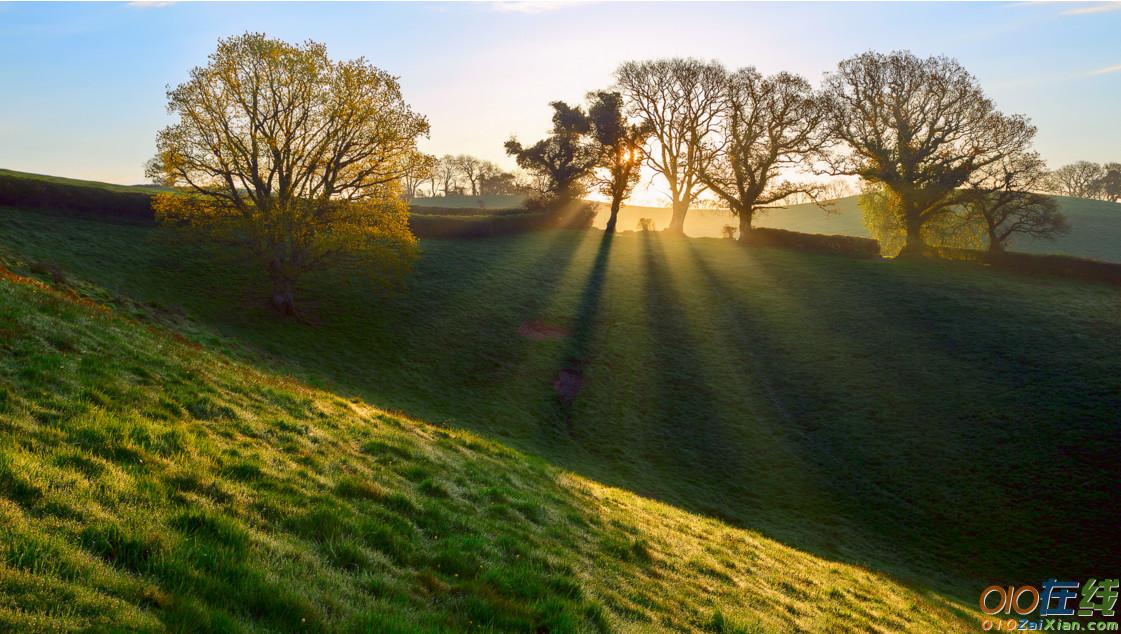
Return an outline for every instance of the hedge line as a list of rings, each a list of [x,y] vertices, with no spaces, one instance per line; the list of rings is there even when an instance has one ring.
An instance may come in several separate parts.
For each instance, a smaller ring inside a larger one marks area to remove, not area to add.
[[[0,205],[15,207],[44,208],[126,222],[149,223],[155,221],[151,205],[151,195],[140,192],[121,192],[93,187],[71,185],[29,178],[0,174]]]
[[[591,226],[595,213],[590,207],[569,211],[546,210],[538,211],[530,211],[520,210],[516,213],[508,213],[484,215],[443,215],[410,213],[409,220],[410,227],[415,235],[420,238],[476,238],[521,233],[551,228],[585,229]]]
[[[1107,282],[1111,284],[1121,285],[1121,263],[1115,263],[1064,255],[1042,255],[1014,252],[995,252],[950,248],[940,248],[930,247],[922,254],[927,257],[970,263],[1023,274]]]
[[[854,257],[871,258],[880,256],[879,243],[873,239],[839,235],[811,234],[771,228],[754,228],[744,235],[742,242],[749,245],[776,246],[806,250],[830,252]]]

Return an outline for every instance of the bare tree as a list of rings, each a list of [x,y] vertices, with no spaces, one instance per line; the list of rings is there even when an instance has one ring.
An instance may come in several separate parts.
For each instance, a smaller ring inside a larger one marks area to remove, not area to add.
[[[1047,183],[1048,190],[1056,194],[1082,198],[1093,198],[1095,193],[1095,186],[1097,181],[1106,174],[1101,165],[1087,161],[1079,161],[1061,167],[1050,173]]]
[[[435,169],[440,186],[442,190],[442,195],[446,197],[457,193],[459,189],[458,184],[459,169],[457,165],[457,158],[450,155],[444,155],[438,161]]]
[[[752,220],[759,211],[791,204],[796,194],[814,199],[822,189],[821,185],[780,180],[780,173],[803,162],[807,156],[819,150],[823,143],[823,107],[806,79],[784,72],[766,78],[753,68],[744,68],[726,76],[718,130],[703,146],[711,155],[700,163],[698,174],[701,181],[726,204],[739,220],[739,240],[745,242],[752,238]]]
[[[1007,156],[975,172],[970,181],[971,188],[964,209],[966,219],[983,225],[989,240],[989,251],[1002,252],[1013,235],[1022,234],[1038,238],[1051,239],[1069,231],[1069,226],[1053,197],[1039,192],[1047,175],[1044,163],[1037,153],[1027,152]]]
[[[645,123],[632,123],[626,119],[621,93],[600,91],[589,93],[588,117],[591,129],[590,137],[596,159],[596,168],[593,179],[601,194],[610,198],[610,212],[605,231],[611,234],[616,229],[618,214],[623,201],[629,196],[638,181],[643,157],[643,147],[650,133],[649,125]]]
[[[721,64],[693,59],[673,59],[623,63],[616,71],[616,80],[632,114],[649,126],[657,147],[646,153],[647,165],[666,180],[670,195],[672,210],[669,232],[682,233],[688,208],[706,187],[699,177],[705,157],[711,155],[702,150],[702,145],[716,130],[723,93],[725,72]]]
[[[834,175],[857,175],[869,183],[882,185],[891,202],[887,206],[897,217],[907,236],[903,254],[919,253],[924,249],[923,226],[940,215],[948,214],[960,202],[958,190],[974,172],[1028,147],[1036,131],[1024,116],[1000,114],[975,80],[957,61],[943,57],[919,58],[908,52],[881,53],[869,52],[841,61],[836,71],[826,76],[824,91],[830,133],[839,145],[823,155]]]
[[[401,178],[403,198],[407,201],[411,200],[417,197],[419,187],[424,183],[434,177],[436,158],[429,155],[419,154],[418,155],[413,166]]]
[[[459,172],[467,181],[470,187],[470,195],[475,196],[479,195],[479,184],[482,174],[481,170],[484,163],[481,159],[470,155],[459,155],[454,158],[454,165]]]

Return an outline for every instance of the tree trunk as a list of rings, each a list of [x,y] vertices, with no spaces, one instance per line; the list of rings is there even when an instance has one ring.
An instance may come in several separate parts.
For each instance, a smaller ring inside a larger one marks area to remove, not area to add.
[[[927,248],[921,236],[922,222],[919,217],[907,218],[906,227],[906,242],[903,248],[899,254],[899,257],[921,256]]]
[[[615,197],[612,201],[610,211],[610,215],[605,228],[605,233],[613,233],[616,231],[617,219],[619,211],[620,210],[622,201],[620,197]]]
[[[1001,253],[1005,250],[1004,245],[1001,239],[997,237],[994,233],[990,232],[989,237],[989,244],[988,251],[991,253]]]
[[[744,243],[748,242],[752,234],[752,226],[754,211],[756,210],[752,209],[750,210],[742,210],[737,214],[739,219],[739,242]]]
[[[684,235],[684,222],[689,206],[688,202],[673,201],[672,211],[670,223],[664,232],[672,234]]]

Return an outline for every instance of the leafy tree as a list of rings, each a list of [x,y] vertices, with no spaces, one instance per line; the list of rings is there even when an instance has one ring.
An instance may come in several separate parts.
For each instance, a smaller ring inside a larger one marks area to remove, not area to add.
[[[886,257],[897,257],[907,245],[907,229],[903,222],[901,213],[894,206],[898,204],[898,198],[890,194],[883,185],[864,182],[859,201],[863,222],[872,237],[878,241],[881,254]],[[932,217],[921,226],[923,244],[932,247],[968,249],[983,249],[986,244],[986,232],[980,223],[960,213],[944,213]]]
[[[570,107],[566,103],[558,101],[551,104],[554,110],[552,133],[546,138],[526,148],[513,137],[505,143],[506,153],[515,158],[520,167],[543,178],[543,194],[552,202],[561,203],[574,200],[584,193],[586,180],[596,165],[597,157],[585,141],[585,136],[590,130],[590,124],[587,117],[579,107]]]
[[[819,185],[801,184],[779,179],[782,173],[803,162],[808,155],[820,149],[824,138],[822,134],[823,111],[821,104],[806,79],[784,72],[766,78],[753,68],[746,68],[727,75],[717,133],[711,136],[705,148],[712,156],[702,162],[699,175],[702,182],[725,203],[739,220],[739,239],[747,242],[751,237],[753,218],[758,211],[790,204],[792,197],[799,194],[815,197],[823,187]]]
[[[181,191],[157,196],[153,205],[159,219],[244,246],[266,266],[272,285],[272,303],[288,315],[295,311],[294,289],[300,276],[341,257],[373,256],[370,272],[384,280],[406,269],[414,256],[416,242],[407,225],[407,207],[399,198],[401,179],[425,160],[415,142],[429,131],[428,122],[405,104],[396,78],[361,59],[333,62],[322,44],[293,45],[256,33],[221,39],[207,66],[192,69],[189,80],[168,92],[168,109],[179,120],[157,134],[157,155],[148,165],[148,176]]]
[[[707,138],[716,132],[724,90],[725,71],[719,63],[676,58],[650,61],[624,63],[616,70],[616,80],[632,114],[649,126],[658,147],[646,153],[647,166],[666,180],[670,195],[672,211],[668,232],[683,233],[685,217],[690,206],[706,188],[700,176],[707,153],[701,150]]]
[[[1038,192],[1046,176],[1045,164],[1037,153],[1030,152],[1009,156],[978,171],[971,180],[972,189],[963,210],[966,216],[983,227],[988,238],[989,250],[996,252],[1005,250],[1009,239],[1017,233],[1039,238],[1052,239],[1069,231],[1069,226],[1053,197]]]
[[[1051,172],[1047,180],[1046,188],[1052,193],[1081,198],[1093,198],[1098,180],[1103,177],[1105,173],[1101,165],[1088,161],[1077,161],[1077,162],[1063,166]]]
[[[907,238],[902,253],[920,253],[924,245],[924,226],[941,216],[948,215],[961,201],[958,190],[977,171],[1029,146],[1035,131],[1026,118],[999,113],[975,80],[958,62],[944,57],[919,58],[908,52],[881,53],[869,52],[841,61],[836,71],[827,75],[824,86],[828,131],[840,146],[822,155],[834,175],[857,175],[869,183],[881,185],[883,194],[891,199],[885,208],[897,216]]]
[[[630,195],[638,181],[643,157],[643,146],[650,133],[650,126],[645,123],[632,123],[627,120],[621,94],[617,92],[598,91],[589,94],[588,117],[591,131],[592,151],[596,157],[596,170],[593,175],[596,186],[601,194],[610,198],[610,214],[605,230],[609,233],[616,231],[617,218],[622,202]]]

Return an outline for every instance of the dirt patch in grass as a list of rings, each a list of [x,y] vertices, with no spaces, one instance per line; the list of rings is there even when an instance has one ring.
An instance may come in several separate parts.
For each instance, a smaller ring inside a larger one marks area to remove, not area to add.
[[[538,320],[527,320],[520,325],[518,329],[518,334],[525,338],[538,341],[543,340],[561,339],[569,335],[567,330],[561,327]]]

